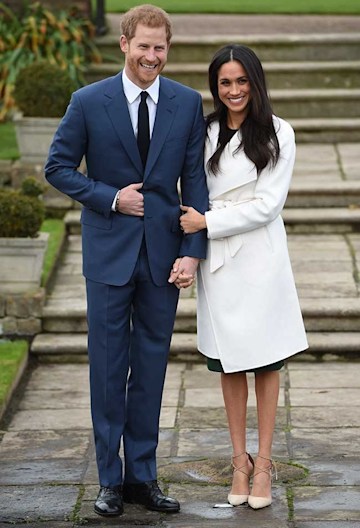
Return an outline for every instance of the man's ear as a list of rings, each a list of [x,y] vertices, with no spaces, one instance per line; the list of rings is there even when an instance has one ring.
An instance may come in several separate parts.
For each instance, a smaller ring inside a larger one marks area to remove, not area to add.
[[[127,53],[128,49],[128,41],[125,35],[121,35],[120,38],[119,42],[120,44],[120,48],[123,53]]]

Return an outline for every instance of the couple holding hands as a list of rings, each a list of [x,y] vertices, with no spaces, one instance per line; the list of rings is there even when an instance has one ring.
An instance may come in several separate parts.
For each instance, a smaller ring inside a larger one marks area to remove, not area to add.
[[[216,53],[209,66],[209,84],[215,110],[204,119],[200,93],[159,75],[166,63],[172,34],[170,18],[162,9],[148,4],[134,7],[122,17],[120,47],[125,57],[124,69],[117,75],[87,86],[75,92],[53,140],[45,170],[48,182],[82,204],[83,269],[87,288],[91,406],[100,488],[94,507],[97,514],[105,516],[122,515],[124,503],[140,503],[149,509],[168,513],[180,511],[180,502],[163,494],[157,483],[156,457],[161,399],[180,288],[191,286],[197,274],[198,349],[207,359],[208,368],[220,374],[233,451],[233,482],[227,501],[234,506],[245,503],[256,510],[271,504],[271,485],[274,469],[271,454],[279,387],[279,372],[285,359],[308,347],[287,248],[286,234],[281,214],[288,193],[295,157],[294,132],[289,124],[272,113],[261,62],[250,48],[237,44],[225,46]],[[253,458],[246,450],[247,373],[254,372],[258,420],[258,454]],[[86,159],[87,176],[77,170],[84,155]],[[122,440],[124,461],[119,454]]]

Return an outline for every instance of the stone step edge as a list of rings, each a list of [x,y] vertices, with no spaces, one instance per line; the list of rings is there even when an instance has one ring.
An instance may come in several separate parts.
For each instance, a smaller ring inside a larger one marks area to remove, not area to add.
[[[307,74],[312,71],[319,72],[331,70],[336,70],[340,71],[353,70],[356,72],[360,72],[360,61],[348,60],[350,61],[314,61],[268,62],[264,61],[262,64],[265,72],[286,72],[291,73],[305,71]],[[165,75],[169,73],[202,73],[207,74],[208,70],[208,63],[193,63],[189,62],[177,63],[168,62],[164,70]],[[96,73],[107,72],[117,73],[124,63],[120,60],[115,62],[105,62],[98,64],[92,63],[87,68],[86,72]]]
[[[360,223],[360,208],[345,208],[325,208],[318,207],[320,208],[303,209],[305,208],[285,208],[282,214],[285,223],[290,224],[330,224],[347,223],[355,224]]]
[[[318,208],[285,208],[282,214],[285,222],[294,223],[330,223],[332,224],[340,222],[353,223],[360,223],[360,208],[350,208],[345,207],[341,208],[332,207],[320,207]],[[65,225],[69,227],[80,224],[80,211],[76,210],[72,210],[67,212],[64,218]]]
[[[269,91],[272,101],[281,101],[285,100],[292,101],[305,101],[313,99],[322,100],[351,100],[360,98],[360,89],[356,88],[355,89],[335,88],[304,89],[303,89],[274,89]],[[198,90],[204,101],[209,101],[213,99],[209,90]]]
[[[172,37],[171,44],[173,47],[177,45],[223,45],[234,42],[239,38],[242,44],[268,44],[273,46],[279,44],[310,44],[314,45],[325,44],[360,44],[360,33],[356,32],[342,33],[331,33],[315,34],[311,33],[287,34],[263,34],[243,35],[239,30],[239,36],[233,35],[223,35],[219,34],[209,35],[176,35]],[[109,34],[95,39],[95,43],[99,47],[113,45],[119,46],[119,35]]]
[[[31,346],[31,353],[37,355],[53,355],[62,354],[70,355],[87,354],[87,334],[38,334],[34,339]],[[307,335],[310,348],[307,352],[314,353],[332,352],[342,354],[347,352],[351,353],[360,352],[360,332],[308,332]],[[197,353],[196,334],[184,333],[174,333],[171,345],[171,354],[184,353]]]
[[[327,298],[325,299],[300,299],[301,310],[304,318],[360,318],[360,299],[356,298]],[[50,299],[49,304],[44,306],[42,317],[45,319],[55,319],[60,320],[65,319],[80,318],[82,319],[86,317],[86,302],[85,300],[79,305],[75,307],[73,305],[61,304],[61,300],[55,301]],[[195,318],[197,302],[195,298],[189,299],[180,299],[177,312],[177,319],[188,318]]]

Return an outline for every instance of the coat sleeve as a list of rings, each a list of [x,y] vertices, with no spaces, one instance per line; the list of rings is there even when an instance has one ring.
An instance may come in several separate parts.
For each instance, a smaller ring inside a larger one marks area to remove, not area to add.
[[[87,148],[87,137],[86,120],[82,107],[79,92],[74,92],[71,101],[55,135],[49,151],[49,156],[45,168],[45,175],[50,184],[62,192],[86,206],[106,216],[110,215],[113,201],[118,189],[87,177],[78,170],[79,166]]]
[[[205,213],[209,239],[216,239],[235,235],[253,230],[270,223],[280,214],[285,204],[291,180],[295,158],[295,140],[294,131],[288,123],[281,120],[280,129],[277,134],[280,148],[280,156],[278,162],[274,168],[265,168],[258,178],[253,198],[246,202],[235,204],[231,207],[211,210]]]
[[[196,105],[191,133],[187,145],[186,155],[181,177],[181,191],[182,203],[193,207],[202,213],[208,209],[209,205],[208,192],[204,167],[204,157],[205,123],[203,115],[201,96],[197,94]],[[190,256],[202,259],[206,258],[206,252],[207,242],[206,231],[205,229],[196,233],[184,236],[181,245],[179,256]]]

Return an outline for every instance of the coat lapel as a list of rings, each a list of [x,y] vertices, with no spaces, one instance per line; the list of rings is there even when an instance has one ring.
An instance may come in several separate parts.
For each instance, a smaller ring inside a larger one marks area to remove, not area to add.
[[[123,90],[122,77],[122,73],[121,72],[114,77],[113,81],[104,93],[105,99],[105,109],[122,144],[126,153],[139,172],[142,178],[143,174],[143,168],[136,140],[132,126],[125,95]]]
[[[236,133],[230,141],[229,145],[226,146],[222,154],[220,164],[221,173],[214,175],[208,171],[205,164],[210,200],[214,200],[217,197],[234,189],[237,189],[257,180],[257,172],[254,163],[245,156],[242,150],[237,153],[233,154],[239,143],[239,139]],[[208,131],[208,136],[205,148],[205,163],[210,158],[215,151],[218,144],[219,126],[218,122],[214,122]]]
[[[176,114],[177,106],[175,102],[176,95],[174,91],[168,83],[167,80],[161,77],[160,80],[160,87],[159,98],[153,132],[151,139],[150,144],[146,166],[145,168],[144,181],[151,171],[163,147],[166,138],[173,123]]]

